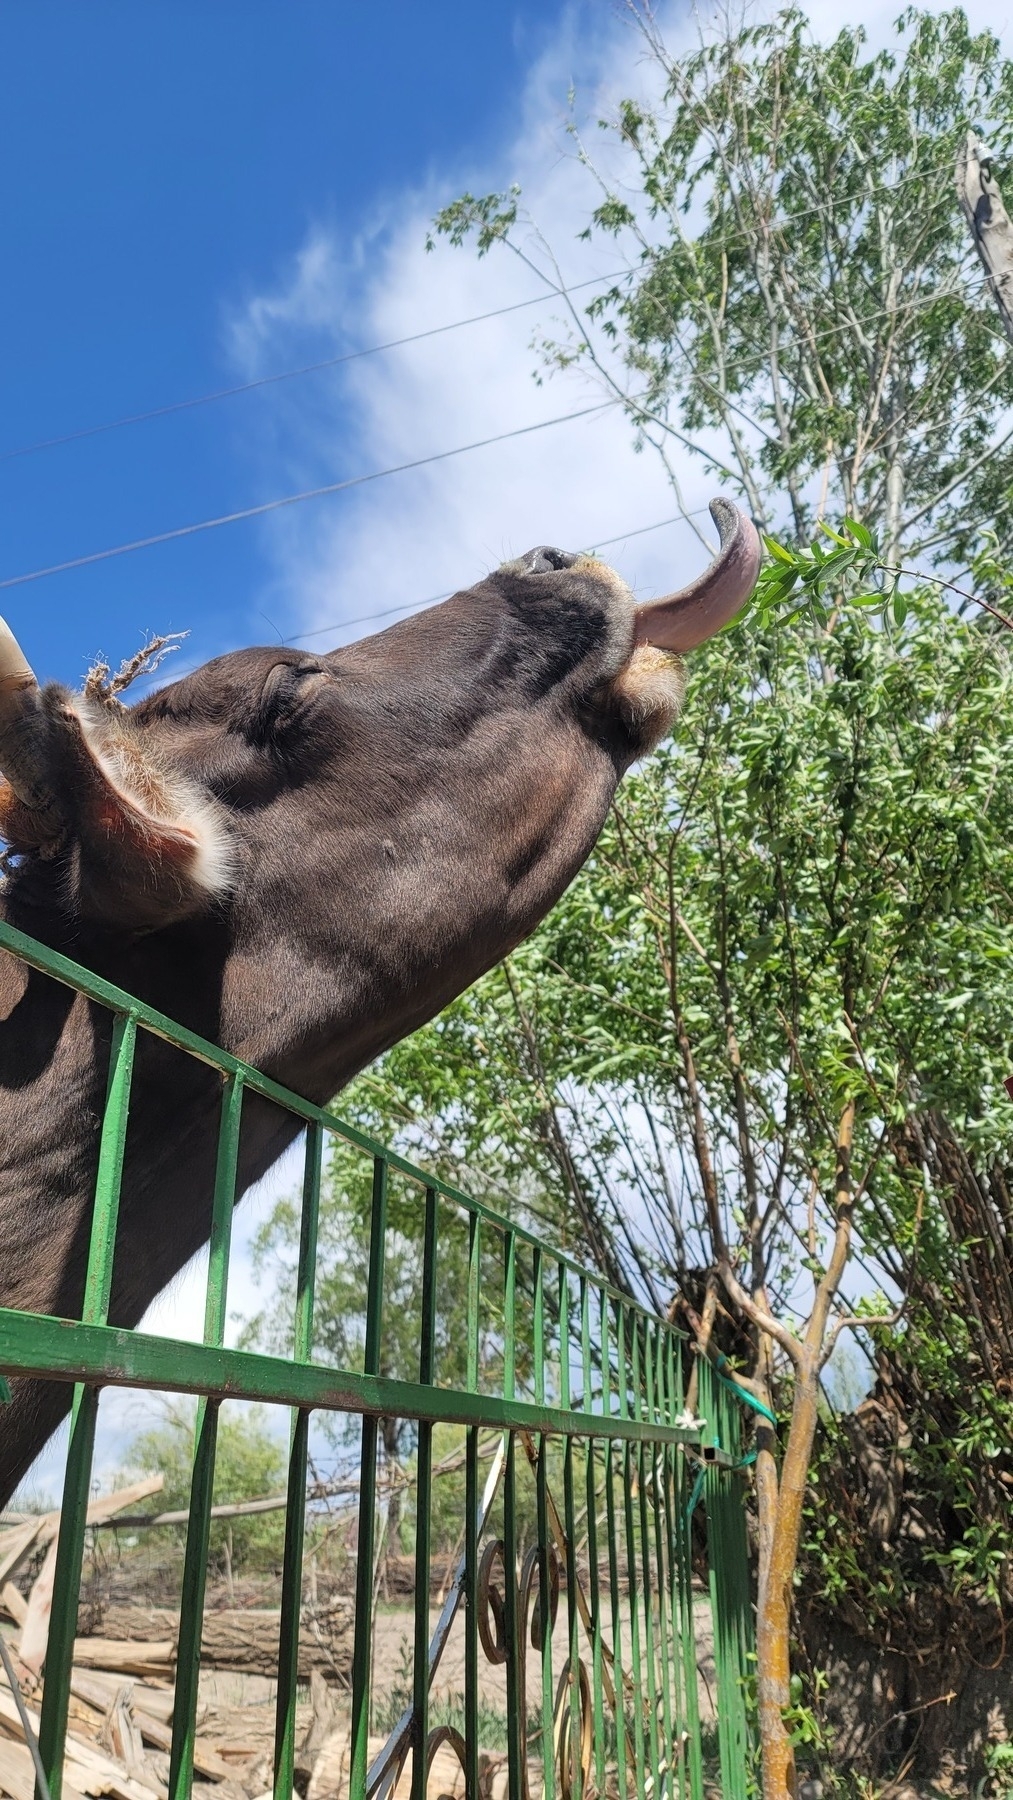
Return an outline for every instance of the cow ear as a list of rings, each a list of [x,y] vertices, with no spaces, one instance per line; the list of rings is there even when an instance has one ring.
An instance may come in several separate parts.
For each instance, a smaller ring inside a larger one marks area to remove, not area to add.
[[[172,768],[151,738],[117,701],[92,702],[53,688],[44,691],[43,706],[49,722],[47,772],[63,825],[57,838],[43,836],[37,817],[11,789],[0,790],[0,829],[14,850],[60,861],[67,886],[66,898],[79,916],[120,929],[152,931],[205,911],[229,889],[232,863],[229,833],[222,809],[204,789]]]
[[[68,798],[71,833],[69,871],[76,911],[94,920],[136,930],[157,929],[207,910],[231,885],[230,839],[221,808],[199,785],[174,771],[123,706],[75,700],[65,704],[57,738],[63,755],[59,793]]]

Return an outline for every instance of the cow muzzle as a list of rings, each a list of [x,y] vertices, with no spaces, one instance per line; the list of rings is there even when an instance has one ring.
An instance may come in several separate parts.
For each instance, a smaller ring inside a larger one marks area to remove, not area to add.
[[[719,533],[719,551],[709,567],[687,587],[634,609],[634,646],[645,645],[676,654],[692,650],[712,637],[742,609],[755,587],[761,561],[761,548],[758,533],[750,520],[728,498],[717,497],[708,506]],[[572,568],[579,564],[590,566],[593,560],[584,553],[570,553],[545,545],[534,548],[505,567],[518,573],[540,575]]]

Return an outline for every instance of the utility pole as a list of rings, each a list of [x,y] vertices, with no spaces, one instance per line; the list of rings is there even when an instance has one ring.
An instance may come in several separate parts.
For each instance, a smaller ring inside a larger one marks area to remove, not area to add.
[[[958,153],[956,169],[957,193],[997,305],[1006,335],[1013,343],[1013,227],[997,184],[991,175],[991,153],[973,130],[968,130],[964,144]]]

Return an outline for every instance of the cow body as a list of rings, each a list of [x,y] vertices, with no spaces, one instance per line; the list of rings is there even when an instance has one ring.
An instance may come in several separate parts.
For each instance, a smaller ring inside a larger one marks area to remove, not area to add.
[[[128,709],[107,693],[77,698],[58,688],[30,691],[30,705],[0,737],[0,829],[18,856],[0,895],[1,916],[315,1102],[324,1104],[361,1068],[440,1009],[531,932],[591,852],[624,769],[671,725],[682,686],[678,656],[637,642],[639,616],[622,581],[603,565],[540,551],[426,613],[324,658],[278,648],[243,651],[218,659]],[[0,952],[0,1305],[79,1318],[111,1031],[109,1012]],[[142,1031],[137,1047],[109,1320],[129,1327],[208,1238],[221,1087],[217,1074]],[[67,1385],[15,1380],[13,1403],[0,1414],[0,1500],[20,1481],[70,1401]],[[298,1122],[252,1094],[245,1102],[238,1193],[258,1180],[297,1133]]]

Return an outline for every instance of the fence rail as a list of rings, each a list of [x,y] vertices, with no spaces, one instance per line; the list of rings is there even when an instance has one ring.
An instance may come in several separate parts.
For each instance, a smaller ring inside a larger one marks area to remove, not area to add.
[[[508,1800],[529,1800],[534,1782],[549,1800],[632,1794],[703,1800],[705,1785],[694,1606],[694,1506],[703,1493],[714,1640],[721,1792],[729,1800],[745,1796],[751,1752],[747,1700],[751,1627],[737,1404],[701,1364],[698,1420],[686,1415],[682,1334],[563,1252],[44,945],[0,922],[0,947],[112,1014],[108,1088],[100,1127],[90,1246],[80,1320],[55,1319],[0,1309],[0,1371],[74,1384],[39,1737],[51,1798],[59,1800],[99,1397],[104,1386],[189,1393],[198,1398],[180,1612],[168,1800],[188,1800],[193,1784],[200,1655],[220,1406],[229,1399],[253,1400],[291,1408],[274,1766],[274,1800],[291,1800],[295,1772],[298,1659],[311,1417],[318,1412],[358,1416],[361,1434],[347,1792],[353,1800],[383,1800],[395,1790],[423,1800],[431,1758],[444,1745],[459,1759],[467,1800],[485,1795],[480,1739],[482,1660],[505,1677]],[[136,1044],[145,1031],[217,1070],[222,1084],[202,1343],[194,1345],[108,1323]],[[306,1136],[290,1356],[225,1347],[226,1301],[244,1099],[254,1093],[297,1119]],[[416,1563],[411,1701],[378,1753],[371,1744],[380,1425],[385,1418],[415,1422]],[[370,1231],[360,1370],[336,1369],[314,1357],[319,1222],[328,1142],[349,1146],[371,1167]],[[464,1433],[465,1492],[460,1564],[435,1629],[429,1618],[434,1429],[439,1424]],[[390,1297],[385,1293],[391,1241],[407,1231],[418,1236],[422,1274],[415,1377],[389,1373]],[[456,1620],[465,1637],[461,1724],[430,1724],[430,1693]],[[479,1481],[479,1430],[503,1434],[483,1489]],[[464,1343],[448,1343],[448,1298],[463,1321]],[[391,1184],[398,1184],[397,1230],[391,1225]]]

